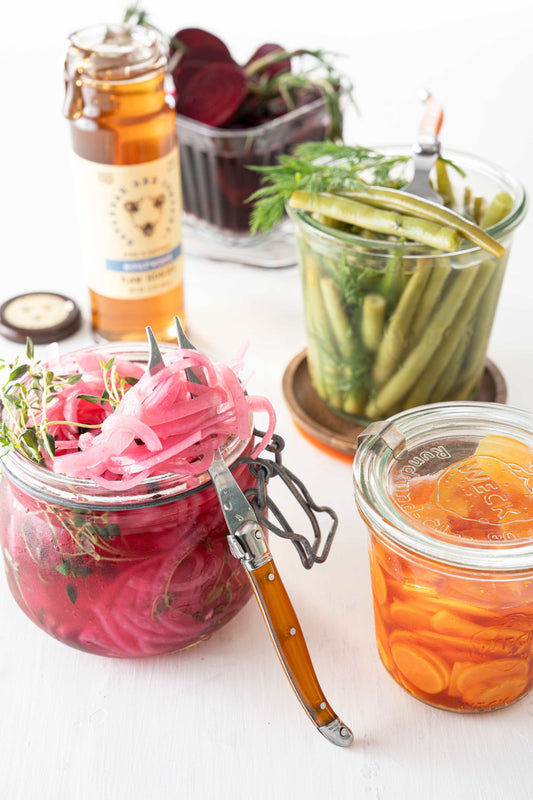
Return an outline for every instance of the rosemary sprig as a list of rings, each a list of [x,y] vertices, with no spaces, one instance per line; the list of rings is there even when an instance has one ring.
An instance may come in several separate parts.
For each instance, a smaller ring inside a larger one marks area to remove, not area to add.
[[[54,426],[67,425],[79,427],[80,422],[50,418],[50,414],[53,409],[53,402],[65,388],[75,385],[83,376],[79,373],[68,375],[56,375],[36,358],[32,341],[28,338],[26,343],[25,360],[17,356],[10,364],[0,358],[0,370],[8,370],[7,376],[0,388],[0,406],[2,411],[0,430],[0,457],[17,450],[34,462],[44,466],[46,455],[52,459],[55,455],[55,438],[50,429]],[[106,363],[101,362],[104,390],[100,396],[79,394],[78,398],[94,403],[118,405],[125,393],[136,383],[138,379],[118,375],[113,358]],[[101,424],[84,424],[83,428],[99,428]]]
[[[298,146],[292,155],[281,155],[276,166],[250,168],[262,173],[263,186],[248,199],[255,203],[251,216],[251,229],[253,233],[260,231],[264,233],[283,217],[286,205],[293,193],[298,190],[304,190],[314,194],[325,192],[344,191],[357,189],[364,190],[368,184],[397,188],[404,183],[398,168],[409,160],[409,156],[394,156],[384,155],[363,146],[352,146],[327,141],[323,142],[307,142]]]

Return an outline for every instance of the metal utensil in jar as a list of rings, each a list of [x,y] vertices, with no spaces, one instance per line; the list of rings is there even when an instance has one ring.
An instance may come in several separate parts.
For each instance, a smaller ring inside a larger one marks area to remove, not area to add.
[[[326,699],[316,676],[302,630],[291,602],[273,560],[263,529],[251,505],[238,485],[217,448],[208,472],[213,482],[229,532],[228,543],[232,555],[240,561],[248,577],[281,663],[294,691],[305,711],[320,733],[333,744],[344,747],[349,746],[353,741],[353,733],[340,719]],[[149,373],[154,374],[161,369],[163,362],[159,348],[151,329],[146,327],[150,350]],[[180,320],[176,316],[175,320],[178,343],[182,349],[196,350],[183,331]],[[186,370],[189,382],[200,384],[205,382],[203,374],[190,368]]]
[[[425,109],[418,133],[418,138],[413,147],[412,158],[414,173],[410,182],[404,187],[403,191],[442,205],[444,200],[432,188],[429,175],[440,155],[440,145],[439,134],[443,120],[443,109],[430,92],[425,91],[423,97]]]

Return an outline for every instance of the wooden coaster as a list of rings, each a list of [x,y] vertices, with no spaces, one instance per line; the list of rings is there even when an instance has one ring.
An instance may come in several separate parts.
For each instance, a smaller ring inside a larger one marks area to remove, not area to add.
[[[298,427],[312,439],[316,444],[321,443],[332,449],[351,456],[355,453],[357,436],[363,431],[365,426],[353,422],[333,412],[318,396],[312,387],[307,364],[306,349],[291,360],[284,373],[282,387],[285,400]],[[507,403],[507,386],[502,374],[493,362],[487,359],[483,376],[476,400],[482,402]]]

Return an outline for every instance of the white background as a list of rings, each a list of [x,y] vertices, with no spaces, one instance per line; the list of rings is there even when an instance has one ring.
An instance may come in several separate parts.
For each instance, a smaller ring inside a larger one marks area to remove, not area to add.
[[[254,371],[254,388],[270,396],[278,414],[278,431],[286,440],[286,464],[304,480],[317,500],[334,507],[341,521],[329,562],[306,573],[289,544],[273,541],[273,553],[303,627],[319,679],[333,707],[354,730],[356,742],[349,750],[339,750],[320,737],[298,706],[275,656],[254,600],[209,642],[173,657],[133,661],[103,659],[66,648],[35,628],[15,605],[2,576],[0,586],[0,796],[9,800],[138,800],[256,798],[358,798],[371,800],[526,799],[533,795],[533,696],[500,713],[477,716],[450,714],[419,704],[394,684],[379,663],[374,641],[364,527],[358,518],[352,498],[350,464],[321,453],[298,434],[285,405],[280,385],[285,366],[305,344],[298,270],[267,270],[186,258],[186,290],[191,339],[217,357],[230,357],[242,341],[250,341],[248,363]],[[171,34],[183,27],[204,27],[221,36],[243,62],[263,40],[345,53],[340,63],[355,83],[360,115],[348,112],[346,139],[364,144],[411,141],[421,112],[416,92],[428,85],[445,105],[443,146],[483,155],[518,176],[533,195],[533,117],[531,110],[533,11],[526,0],[436,3],[379,1],[308,4],[287,1],[175,3],[153,0],[149,8],[153,22]],[[62,62],[67,34],[90,23],[120,20],[125,4],[110,0],[10,3],[4,14],[0,53],[2,164],[1,300],[23,291],[48,289],[67,292],[78,300],[85,315],[84,329],[63,345],[68,350],[90,341],[86,292],[81,267],[67,125],[62,116]],[[508,381],[509,403],[533,411],[531,329],[533,290],[530,214],[516,236],[489,351]],[[0,355],[7,357],[22,349],[0,339]]]

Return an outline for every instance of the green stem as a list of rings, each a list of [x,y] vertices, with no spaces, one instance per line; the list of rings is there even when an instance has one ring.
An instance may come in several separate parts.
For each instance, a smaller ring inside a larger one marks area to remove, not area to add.
[[[470,342],[470,336],[465,335],[458,343],[445,366],[441,369],[441,374],[436,383],[428,399],[428,402],[439,402],[451,399],[450,394],[457,384],[457,379]],[[435,359],[439,359],[438,353]],[[443,358],[443,362],[446,357],[446,353]]]
[[[409,216],[380,208],[342,196],[326,193],[313,193],[306,191],[294,191],[288,204],[293,208],[326,215],[359,227],[425,244],[440,251],[452,252],[460,248],[461,236],[455,229],[415,216]]]
[[[437,310],[427,328],[424,336],[411,351],[400,367],[392,377],[378,393],[374,400],[367,406],[366,413],[369,418],[378,418],[384,415],[412,389],[413,385],[419,378],[433,356],[447,331],[452,329],[456,318],[475,278],[476,269],[457,270],[453,284]]]
[[[409,333],[412,320],[419,301],[431,271],[431,261],[427,259],[420,259],[415,270],[411,276],[389,321],[376,356],[373,372],[373,379],[375,386],[379,389],[386,383],[393,374],[399,363],[409,340]]]
[[[375,294],[367,294],[364,298],[362,311],[361,336],[364,345],[368,351],[373,352],[377,351],[381,342],[385,325],[386,301],[381,295]]]
[[[336,347],[342,357],[337,372],[343,371],[349,373],[354,357],[355,342],[349,319],[345,311],[342,296],[331,277],[323,276],[318,280],[328,321],[335,340]],[[362,414],[366,403],[366,394],[361,387],[355,387],[344,394],[341,404],[336,406],[349,414]],[[340,391],[336,393],[340,397]]]
[[[343,306],[342,298],[332,278],[325,276],[320,278],[319,283],[320,288],[324,301],[324,305],[327,317],[338,349],[342,356],[349,357],[352,348],[353,340],[353,336],[348,319]]]
[[[484,367],[484,361],[485,357],[505,271],[506,258],[496,263],[492,278],[487,289],[483,304],[485,312],[479,316],[472,337],[472,341],[462,372],[462,385],[455,397],[459,399],[464,399],[470,396],[480,380]]]
[[[442,257],[435,261],[433,267],[411,327],[411,339],[412,343],[416,343],[423,334],[428,323],[436,307],[442,292],[444,286],[452,270],[449,259]]]
[[[360,190],[343,191],[342,196],[356,200],[363,200],[368,204],[396,209],[403,212],[417,215],[423,218],[454,229],[466,239],[486,250],[496,257],[502,257],[505,251],[503,246],[478,226],[470,222],[456,212],[439,205],[431,203],[422,199],[397,190],[383,187],[378,188],[370,186]]]
[[[482,296],[492,276],[494,268],[493,262],[487,261],[478,266],[469,269],[475,273],[471,287],[454,319],[429,363],[407,397],[405,406],[410,407],[422,404],[431,400],[432,402],[444,400],[447,393],[454,385],[460,367],[463,359],[465,350],[472,333],[472,320],[476,313]]]
[[[438,193],[441,197],[446,206],[450,208],[454,207],[455,203],[454,193],[447,169],[446,164],[442,159],[438,159],[435,165],[436,180]]]
[[[495,196],[481,217],[480,224],[485,229],[496,224],[506,217],[511,211],[513,207],[513,199],[508,193],[502,192]]]
[[[335,386],[334,365],[338,352],[330,325],[319,283],[321,270],[314,256],[309,252],[305,255],[304,268],[304,276],[306,307],[306,316],[308,332],[308,362],[313,384],[318,394],[325,400],[336,407],[342,407],[342,399]]]

